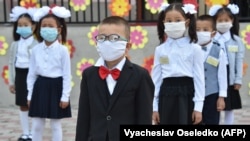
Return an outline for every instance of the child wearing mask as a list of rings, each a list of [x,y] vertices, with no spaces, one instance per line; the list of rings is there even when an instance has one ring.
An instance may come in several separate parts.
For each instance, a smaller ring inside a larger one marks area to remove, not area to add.
[[[216,31],[216,25],[214,20],[212,16],[208,15],[202,15],[197,18],[196,25],[198,41],[198,44],[201,45],[201,46],[204,51],[204,58],[205,84],[205,98],[202,113],[203,121],[202,119],[203,124],[208,125],[219,125],[220,117],[220,113],[225,107],[225,103],[224,99],[227,95],[227,76],[226,61],[224,56],[224,52],[217,41],[213,40],[214,35],[215,37]]]
[[[25,7],[15,6],[10,14],[11,21],[14,23],[13,34],[14,43],[13,41],[10,48],[9,65],[9,89],[11,93],[15,94],[15,104],[20,107],[20,121],[23,133],[19,138],[18,141],[32,141],[32,135],[30,132],[30,125],[29,121],[28,112],[27,97],[28,93],[26,81],[27,81],[27,76],[29,69],[29,65],[31,49],[39,42],[34,38],[33,33],[35,29],[35,23],[33,20],[33,15],[37,9],[35,8],[30,8],[26,9]]]
[[[61,45],[66,42],[67,28],[65,18],[70,17],[70,11],[63,7],[55,6],[51,8],[47,6],[43,6],[42,8],[38,9],[34,16],[34,20],[38,22],[36,34],[37,38],[40,43],[33,48],[32,51],[27,81],[28,89],[28,94],[29,116],[32,117],[32,128],[33,138],[37,141],[42,141],[43,131],[45,127],[45,123],[46,119],[50,119],[50,124],[52,131],[52,137],[51,141],[62,141],[63,139],[61,123],[61,118],[67,118],[71,117],[70,95],[71,89],[71,74],[70,55],[66,46]],[[61,43],[58,40],[61,35]]]
[[[239,9],[237,5],[233,4],[229,4],[224,6],[220,5],[216,5],[212,6],[209,10],[209,14],[215,18],[217,31],[215,36],[214,39],[218,41],[220,41],[221,46],[225,49],[226,58],[228,66],[228,85],[227,98],[225,98],[225,105],[224,114],[225,112],[224,124],[233,124],[234,120],[234,115],[233,110],[236,109],[241,109],[242,107],[241,99],[239,90],[240,90],[242,84],[243,66],[243,62],[245,50],[245,47],[243,43],[241,38],[239,36],[239,23],[237,15],[239,13]]]
[[[166,5],[159,14],[158,25],[163,29],[158,31],[163,35],[166,34],[167,40],[162,39],[163,43],[156,47],[155,51],[153,68],[152,73],[152,77],[155,87],[153,106],[153,124],[183,124],[187,125],[200,124],[202,120],[202,115],[203,103],[205,95],[204,67],[203,63],[204,57],[201,47],[197,44],[196,25],[195,12],[196,14],[195,6],[191,4],[171,3],[170,5]]]
[[[76,130],[76,136],[75,141],[85,141],[89,140],[102,141],[120,141],[120,125],[125,124],[152,124],[152,106],[154,89],[154,85],[150,76],[150,75],[146,69],[133,63],[125,56],[131,47],[130,38],[130,27],[128,22],[120,16],[111,16],[106,18],[100,23],[98,35],[95,37],[97,44],[97,51],[100,56],[95,65],[86,69],[83,71],[80,89],[79,105]]]

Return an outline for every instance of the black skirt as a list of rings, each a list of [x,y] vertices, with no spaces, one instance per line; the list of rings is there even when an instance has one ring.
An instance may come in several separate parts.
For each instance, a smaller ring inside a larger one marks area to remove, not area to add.
[[[63,81],[62,77],[55,78],[51,78],[39,76],[35,82],[32,95],[31,100],[29,111],[29,116],[32,117],[46,118],[57,119],[71,117],[71,107],[69,102],[69,106],[64,109],[63,109],[59,106],[61,97],[62,95]]]
[[[229,66],[227,66],[228,81],[228,85],[227,96],[224,100],[225,100],[225,109],[223,110],[227,110],[240,109],[242,108],[242,105],[241,98],[239,90],[235,90],[234,87],[234,85],[230,85],[229,82],[230,82],[229,79],[229,74],[230,74],[229,70]]]
[[[27,106],[27,96],[28,92],[27,88],[27,84],[26,80],[27,80],[28,69],[16,68],[15,69],[16,74],[15,77],[15,88],[16,92],[15,97],[15,101],[16,105],[21,106]]]
[[[172,77],[170,78],[165,78],[160,88],[159,97],[159,106],[160,124],[176,124],[180,125],[181,124],[185,125],[189,124],[193,124],[192,119],[192,115],[194,108],[194,104],[193,100],[194,94],[194,87],[193,78],[187,77]]]

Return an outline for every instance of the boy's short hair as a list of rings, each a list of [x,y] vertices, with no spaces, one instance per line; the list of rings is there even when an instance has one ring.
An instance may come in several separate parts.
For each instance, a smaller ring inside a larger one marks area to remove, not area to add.
[[[216,31],[216,22],[212,16],[205,14],[206,15],[202,15],[197,18],[197,21],[200,21],[198,20],[203,21],[208,21],[212,23],[212,29]]]
[[[111,16],[109,17],[108,17],[102,20],[102,23],[101,21],[100,25],[105,24],[111,24],[120,25],[124,25],[125,27],[124,31],[126,36],[127,40],[130,40],[130,26],[128,22],[123,18],[119,16]]]

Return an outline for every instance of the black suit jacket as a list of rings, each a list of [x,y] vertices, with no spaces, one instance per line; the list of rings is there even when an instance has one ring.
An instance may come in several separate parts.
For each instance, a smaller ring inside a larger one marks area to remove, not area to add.
[[[102,80],[98,74],[99,67],[92,66],[84,70],[82,76],[78,112],[76,131],[76,136],[75,141],[105,141],[108,133],[109,141],[120,141],[120,132],[119,127],[123,124],[152,124],[152,107],[154,92],[154,85],[150,76],[147,70],[137,65],[132,63],[127,59],[118,79],[112,95],[110,96],[106,82],[106,80]]]

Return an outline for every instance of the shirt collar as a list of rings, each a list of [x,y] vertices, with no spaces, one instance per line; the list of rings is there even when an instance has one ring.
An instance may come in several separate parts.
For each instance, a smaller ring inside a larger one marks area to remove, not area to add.
[[[52,48],[58,45],[59,44],[60,44],[58,40],[55,41],[49,46],[46,45],[44,40],[42,43],[45,50],[46,49]]]
[[[184,47],[183,44],[187,44],[185,43],[189,42],[190,38],[186,36],[184,36],[184,37],[176,39],[170,38],[167,39],[169,44],[172,45],[170,44],[175,43],[180,47]]]
[[[231,36],[230,31],[228,31],[222,34],[218,32],[216,33],[215,38],[221,40],[219,39],[224,39],[222,40],[226,41],[230,40]]]
[[[28,44],[31,44],[34,39],[33,35],[32,37],[31,35],[30,37],[25,39],[21,37],[20,40],[20,42],[24,42]]]
[[[126,59],[125,57],[113,68],[116,68],[120,70],[121,71],[125,63]],[[95,66],[99,67],[100,66],[107,66],[105,64],[105,60],[101,57],[100,57],[95,64]]]

